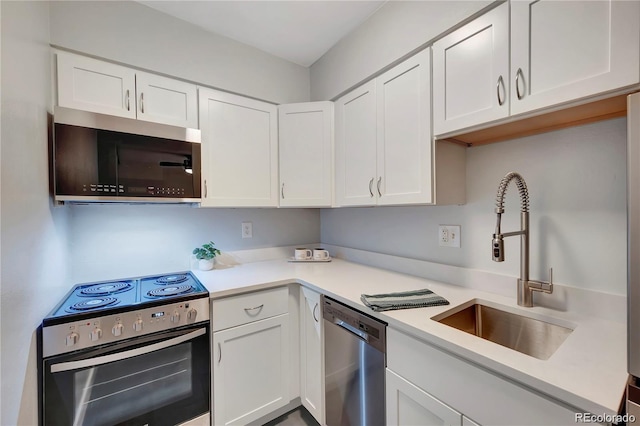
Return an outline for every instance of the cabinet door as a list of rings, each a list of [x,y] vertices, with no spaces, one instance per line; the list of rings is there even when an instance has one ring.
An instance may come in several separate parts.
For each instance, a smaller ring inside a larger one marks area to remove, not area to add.
[[[142,120],[189,128],[198,128],[197,103],[197,89],[195,85],[177,80],[142,72],[136,72],[137,103],[137,118]]]
[[[280,189],[280,206],[295,207],[331,207],[333,190],[333,102],[313,102],[283,105],[278,106],[279,132]]]
[[[202,146],[203,206],[238,207],[276,207],[278,199],[277,106],[267,103],[213,90],[199,88],[200,106],[200,125],[202,133]]]
[[[436,42],[433,46],[434,98],[434,133],[438,135],[505,117],[509,114],[508,86],[509,74],[509,3],[504,3]]]
[[[379,205],[429,203],[433,202],[432,193],[432,157],[433,153],[431,136],[430,49],[426,49],[385,73],[376,79],[377,107],[377,171],[376,190]]]
[[[386,406],[387,426],[438,426],[442,425],[457,426],[462,425],[462,415],[448,406],[388,369],[386,369]]]
[[[375,205],[377,200],[377,192],[375,188],[377,175],[376,166],[377,151],[376,142],[376,110],[375,79],[340,98],[336,103],[336,204],[343,206]]]
[[[617,89],[638,83],[640,76],[639,58],[640,42],[640,3],[636,1],[617,1],[613,0],[581,1],[516,0],[511,2],[511,109],[512,115]]]
[[[136,119],[135,92],[135,72],[131,69],[110,63],[101,61],[64,52],[57,52],[58,105],[64,107],[116,116]]]
[[[213,334],[213,387],[214,401],[213,412],[215,425],[241,425],[249,423],[289,403],[289,314],[274,317],[218,332]]]
[[[301,386],[301,398],[303,406],[307,409],[320,424],[324,424],[325,411],[324,406],[324,340],[322,314],[320,303],[320,294],[303,287],[301,287]]]

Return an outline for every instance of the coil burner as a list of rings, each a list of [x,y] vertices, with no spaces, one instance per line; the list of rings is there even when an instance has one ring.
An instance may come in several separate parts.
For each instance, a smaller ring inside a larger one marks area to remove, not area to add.
[[[156,283],[160,285],[177,284],[187,281],[188,279],[187,275],[182,274],[180,275],[173,275],[163,276],[156,279]]]
[[[146,294],[151,297],[155,297],[159,298],[180,295],[189,293],[193,290],[192,286],[188,285],[183,285],[179,286],[168,286],[151,290]]]
[[[133,285],[128,282],[114,282],[110,283],[106,283],[93,285],[80,289],[82,290],[77,295],[84,296],[105,296],[118,293],[124,292],[132,289]]]
[[[78,312],[89,311],[97,309],[116,304],[119,300],[117,298],[109,297],[100,297],[88,300],[75,303],[68,307],[67,312]]]

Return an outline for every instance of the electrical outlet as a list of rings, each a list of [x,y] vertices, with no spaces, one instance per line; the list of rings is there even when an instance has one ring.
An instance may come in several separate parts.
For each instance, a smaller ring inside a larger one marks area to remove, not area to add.
[[[444,247],[453,247],[460,248],[461,229],[459,225],[439,225],[438,232],[438,238],[439,246]]]
[[[241,234],[243,239],[250,238],[252,238],[252,222],[242,222],[242,234]]]

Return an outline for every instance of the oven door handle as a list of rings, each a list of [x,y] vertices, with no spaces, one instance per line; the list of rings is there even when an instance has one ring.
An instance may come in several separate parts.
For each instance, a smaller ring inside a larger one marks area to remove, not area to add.
[[[51,365],[51,373],[63,372],[67,371],[96,366],[108,363],[122,360],[145,354],[170,347],[196,338],[206,333],[206,328],[202,328],[187,334],[167,340],[130,350],[126,351],[83,360],[59,363]]]

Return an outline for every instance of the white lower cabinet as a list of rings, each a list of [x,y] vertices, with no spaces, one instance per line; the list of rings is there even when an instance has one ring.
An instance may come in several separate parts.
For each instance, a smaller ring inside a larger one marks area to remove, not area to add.
[[[548,397],[533,389],[457,357],[428,343],[392,328],[387,329],[387,413],[388,424],[408,425],[417,420],[423,422],[418,424],[460,424],[472,426],[476,423],[488,425],[566,425],[575,423],[575,409],[554,398]],[[428,419],[436,420],[440,423],[428,423]]]
[[[300,394],[302,404],[320,424],[324,424],[325,411],[324,404],[324,335],[322,316],[322,308],[320,302],[320,294],[301,286],[300,309],[300,373]]]
[[[462,415],[453,409],[393,372],[387,368],[386,373],[386,426],[460,426],[462,422]]]
[[[213,416],[215,425],[242,425],[247,424],[284,406],[290,402],[289,387],[290,352],[289,333],[289,314],[287,313],[213,333],[212,369],[213,379]]]

